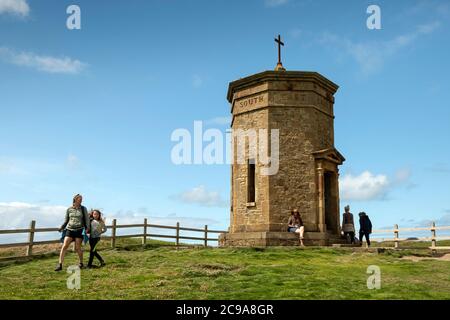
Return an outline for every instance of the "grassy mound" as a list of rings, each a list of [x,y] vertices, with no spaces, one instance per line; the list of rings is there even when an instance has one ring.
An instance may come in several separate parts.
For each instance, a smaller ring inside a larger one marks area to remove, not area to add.
[[[65,271],[56,274],[53,270],[57,262],[57,257],[46,257],[25,263],[4,265],[0,269],[0,299],[450,299],[450,261],[430,259],[424,259],[413,261],[401,258],[401,254],[356,252],[328,248],[300,250],[295,248],[242,249],[194,248],[177,250],[173,248],[148,245],[145,249],[139,246],[124,246],[114,250],[105,250],[101,252],[107,263],[106,267],[81,271],[81,290],[67,290],[66,282],[69,275]],[[371,290],[367,289],[367,268],[371,265],[379,266],[381,270],[381,290]],[[71,253],[67,256],[65,267],[77,263],[76,255]]]

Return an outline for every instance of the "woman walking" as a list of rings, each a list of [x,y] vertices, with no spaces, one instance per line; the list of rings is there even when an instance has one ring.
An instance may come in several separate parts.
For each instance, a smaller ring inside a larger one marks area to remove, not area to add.
[[[94,255],[100,262],[101,266],[105,265],[104,261],[97,251],[97,246],[101,238],[101,235],[107,231],[105,223],[102,217],[102,213],[98,210],[93,210],[90,215],[91,227],[91,231],[89,239],[90,249],[90,254],[88,263],[87,268],[93,268],[92,262],[93,264]]]
[[[294,209],[291,211],[291,215],[288,221],[288,231],[290,232],[294,232],[298,234],[299,234],[299,242],[300,246],[304,246],[303,240],[304,238],[304,225],[301,217],[298,211],[298,209]]]
[[[85,207],[81,205],[83,199],[81,195],[78,194],[74,196],[72,206],[67,209],[64,224],[60,227],[59,232],[66,230],[64,241],[60,252],[59,263],[55,271],[61,271],[64,261],[65,256],[70,244],[75,240],[75,249],[78,254],[79,260],[79,267],[83,269],[83,253],[81,247],[82,242],[83,238],[83,229],[85,229],[87,235],[90,233],[90,224],[89,217],[87,211]]]

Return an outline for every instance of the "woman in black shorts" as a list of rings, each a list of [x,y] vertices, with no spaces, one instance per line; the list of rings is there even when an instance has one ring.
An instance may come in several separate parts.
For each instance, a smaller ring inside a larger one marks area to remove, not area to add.
[[[66,232],[63,245],[60,252],[59,263],[55,271],[61,271],[64,260],[65,255],[72,241],[75,241],[75,249],[78,254],[79,258],[79,267],[83,269],[83,253],[81,248],[81,244],[83,239],[83,229],[86,229],[86,234],[89,234],[90,230],[90,222],[88,213],[86,208],[81,205],[83,197],[78,193],[73,199],[73,205],[67,209],[64,224],[60,227],[59,231],[62,232],[65,228]]]

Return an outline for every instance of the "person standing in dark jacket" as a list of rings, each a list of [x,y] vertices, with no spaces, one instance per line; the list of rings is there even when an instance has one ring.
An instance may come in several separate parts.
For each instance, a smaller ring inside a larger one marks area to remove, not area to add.
[[[362,240],[363,236],[365,236],[368,248],[370,245],[370,238],[369,236],[372,232],[372,224],[370,220],[368,215],[364,212],[360,212],[359,215],[360,230],[359,231],[359,236],[362,246]]]

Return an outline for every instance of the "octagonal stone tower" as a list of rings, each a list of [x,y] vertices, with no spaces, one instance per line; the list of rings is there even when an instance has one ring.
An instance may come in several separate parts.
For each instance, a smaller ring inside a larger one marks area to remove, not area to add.
[[[231,211],[229,232],[220,236],[219,244],[223,246],[252,246],[297,245],[299,236],[287,232],[287,222],[292,208],[298,208],[305,225],[305,245],[329,245],[334,242],[338,242],[340,230],[338,167],[346,160],[334,147],[334,95],[338,89],[337,85],[316,72],[289,71],[281,70],[267,71],[249,76],[230,83],[227,97],[231,105],[232,120],[231,127],[233,132],[252,129],[266,135],[269,152],[273,156],[276,149],[270,142],[273,129],[278,129],[279,141],[278,169],[275,174],[263,174],[263,170],[268,167],[250,154],[248,140],[246,146],[245,162],[238,163],[236,151],[237,145],[235,139],[233,144],[234,157],[232,166],[231,189]]]

